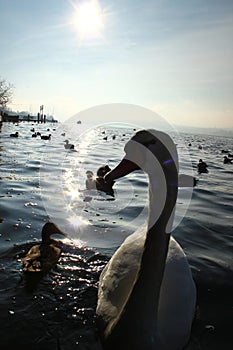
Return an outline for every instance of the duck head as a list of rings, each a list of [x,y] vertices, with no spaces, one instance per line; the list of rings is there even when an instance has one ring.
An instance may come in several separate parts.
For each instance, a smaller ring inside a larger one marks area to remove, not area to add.
[[[57,241],[52,239],[51,236],[53,234],[59,234],[65,237],[67,236],[66,233],[65,233],[58,228],[53,222],[48,222],[43,226],[42,231],[42,244],[46,244],[48,245],[52,243],[56,243]]]
[[[100,177],[104,177],[106,174],[107,173],[112,170],[111,169],[108,165],[104,165],[106,166],[100,166],[102,167],[98,168],[97,172],[97,176]]]

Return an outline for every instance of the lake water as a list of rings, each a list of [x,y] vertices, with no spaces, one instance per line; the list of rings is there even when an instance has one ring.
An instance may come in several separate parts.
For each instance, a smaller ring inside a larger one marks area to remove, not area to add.
[[[86,170],[92,170],[95,174],[99,166],[108,164],[112,169],[124,155],[124,145],[134,132],[134,125],[104,125],[89,129],[84,129],[82,124],[74,126],[79,130],[75,138],[68,126],[57,123],[35,124],[23,122],[17,125],[12,123],[2,123],[0,135],[0,176],[1,184],[0,197],[1,201],[0,224],[0,328],[1,350],[23,346],[30,349],[95,350],[100,349],[95,328],[95,312],[99,276],[106,263],[123,240],[145,221],[147,213],[147,178],[143,173],[138,171],[123,179],[117,180],[114,186],[115,199],[95,190],[89,191],[85,190]],[[198,295],[197,311],[190,340],[186,350],[232,349],[233,295],[232,237],[233,229],[233,164],[223,164],[223,155],[221,149],[233,151],[232,139],[218,136],[187,134],[173,134],[180,156],[181,172],[195,175],[199,183],[194,189],[180,188],[177,204],[177,214],[173,234],[184,250],[188,258],[197,287]],[[47,220],[52,220],[68,234],[68,238],[62,241],[62,254],[57,266],[41,279],[28,279],[23,275],[21,259],[31,246],[40,240],[42,226]],[[195,166],[201,157],[208,165],[208,173],[198,174]],[[52,134],[51,140],[41,140],[40,137],[32,138],[32,128],[43,134]],[[75,146],[75,151],[64,149],[64,141],[68,138]],[[19,138],[10,138],[10,134],[19,131]]]

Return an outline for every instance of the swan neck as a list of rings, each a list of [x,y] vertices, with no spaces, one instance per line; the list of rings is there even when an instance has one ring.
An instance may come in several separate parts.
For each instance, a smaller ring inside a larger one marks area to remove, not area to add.
[[[151,329],[152,336],[157,336],[153,333],[156,328],[159,301],[160,289],[163,277],[170,237],[170,231],[167,233],[168,222],[172,221],[177,195],[177,185],[173,185],[174,181],[174,177],[171,182],[170,179],[166,178],[166,182],[167,190],[163,199],[162,208],[160,201],[160,194],[162,195],[165,189],[160,190],[161,183],[159,184],[149,177],[149,203],[148,228],[141,261],[140,267],[137,278],[128,301],[125,306],[124,312],[130,314],[135,312],[135,306],[137,309],[137,317],[148,320],[148,330]],[[153,308],[153,318],[150,320],[148,316],[151,312]],[[158,218],[153,218],[157,210]]]

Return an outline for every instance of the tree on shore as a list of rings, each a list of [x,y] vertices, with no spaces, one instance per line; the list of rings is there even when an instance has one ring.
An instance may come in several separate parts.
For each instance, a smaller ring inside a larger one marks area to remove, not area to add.
[[[11,100],[13,92],[13,86],[4,79],[0,78],[0,109],[4,109]]]

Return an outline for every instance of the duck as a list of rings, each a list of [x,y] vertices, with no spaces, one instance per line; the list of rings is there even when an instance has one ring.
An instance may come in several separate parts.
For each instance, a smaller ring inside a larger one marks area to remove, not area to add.
[[[92,171],[88,170],[86,172],[87,179],[86,177],[86,189],[89,190],[96,189],[96,182],[94,178],[94,173]]]
[[[73,149],[75,148],[74,145],[69,143],[69,140],[65,140],[64,143],[65,141],[65,146],[64,144],[65,149],[75,150]]]
[[[105,181],[110,183],[137,170],[142,170],[148,174],[149,184],[149,201],[147,222],[138,228],[132,235],[128,236],[115,252],[101,273],[98,288],[98,298],[96,310],[96,322],[100,341],[104,350],[130,349],[139,350],[181,350],[188,342],[195,313],[196,303],[196,288],[186,255],[180,245],[171,235],[178,189],[178,156],[176,147],[170,136],[161,131],[150,129],[144,129],[136,132],[125,146],[125,156],[116,167],[105,176]]]
[[[96,185],[96,189],[99,191],[105,192],[106,194],[111,196],[114,197],[114,191],[112,187],[114,183],[113,181],[111,184],[110,184],[106,182],[104,178],[107,173],[111,171],[111,169],[108,165],[104,165],[104,166],[99,167],[97,171],[97,176],[95,181]]]
[[[233,160],[232,159],[227,157],[228,156],[224,156],[223,161],[224,164],[227,164],[232,163]]]
[[[10,134],[10,137],[18,137],[19,135],[19,133],[17,132]]]
[[[103,165],[104,166],[100,166],[98,169],[96,175],[97,173],[97,177],[104,177],[107,173],[111,171],[111,168],[107,165]]]
[[[23,266],[23,273],[41,273],[49,271],[53,267],[55,266],[59,259],[61,254],[61,249],[57,246],[59,241],[52,239],[51,236],[53,234],[57,234],[65,236],[67,235],[59,229],[53,222],[48,222],[43,226],[41,236],[42,234],[42,240],[41,244],[33,245],[22,260]]]
[[[204,173],[208,173],[208,168],[207,170],[208,165],[201,159],[199,159],[199,162],[197,164],[197,169],[199,174]]]
[[[38,136],[37,133],[33,133],[32,136],[32,137],[36,138]]]
[[[47,135],[41,135],[41,139],[46,140],[50,140],[51,138],[51,134]]]

